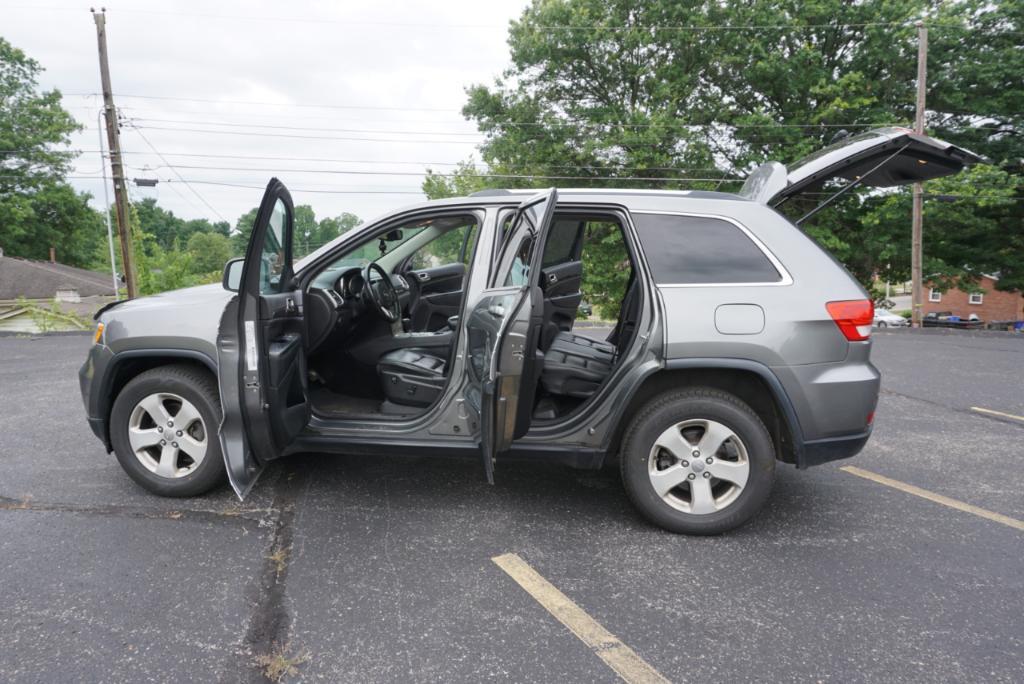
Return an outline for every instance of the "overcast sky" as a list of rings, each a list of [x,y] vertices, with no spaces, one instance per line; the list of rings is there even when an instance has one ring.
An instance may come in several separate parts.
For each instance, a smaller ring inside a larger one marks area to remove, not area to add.
[[[135,0],[106,3],[111,75],[117,106],[130,121],[121,130],[129,177],[159,178],[157,188],[131,188],[133,199],[154,196],[177,215],[235,222],[240,214],[257,205],[267,180],[275,174],[291,189],[297,204],[309,203],[320,218],[350,211],[365,219],[419,199],[424,168],[450,172],[455,163],[473,156],[480,137],[460,113],[466,85],[492,81],[508,65],[507,26],[526,6],[527,0],[446,0],[442,2],[318,2],[314,0],[279,2],[178,0],[174,3]],[[74,147],[82,150],[71,183],[93,194],[96,207],[103,204],[97,116],[101,103],[95,27],[85,0],[0,0],[4,20],[0,34],[45,67],[40,85],[62,90],[66,106],[86,128],[72,138]],[[214,183],[254,186],[243,189]]]

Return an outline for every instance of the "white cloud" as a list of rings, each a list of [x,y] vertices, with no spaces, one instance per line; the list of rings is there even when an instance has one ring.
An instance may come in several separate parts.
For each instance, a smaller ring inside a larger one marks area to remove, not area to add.
[[[206,100],[118,98],[117,105],[140,126],[141,133],[190,180],[262,186],[275,174],[291,188],[297,203],[310,203],[320,217],[350,211],[366,218],[421,198],[417,195],[303,193],[301,189],[419,191],[421,176],[356,175],[302,172],[298,169],[422,172],[426,162],[459,162],[475,153],[476,129],[458,113],[465,101],[464,88],[473,83],[491,81],[508,64],[507,25],[526,6],[526,0],[355,3],[306,0],[287,3],[228,1],[170,3],[141,0],[106,5],[112,80],[115,93]],[[98,2],[65,0],[58,10],[24,0],[4,9],[4,37],[44,66],[43,87],[57,87],[67,94],[65,104],[87,128],[73,138],[75,147],[91,151],[80,156],[75,174],[95,177],[72,182],[102,203],[96,123],[100,91],[94,23],[87,9]],[[131,126],[122,128],[122,140],[130,176],[176,178]],[[258,203],[262,191],[197,183],[193,187],[230,222]],[[218,218],[183,185],[161,182],[156,189],[133,188],[134,197],[157,195],[161,204],[182,216]],[[181,156],[171,154],[316,158],[379,163],[290,161]],[[402,140],[398,142],[365,141],[353,138]],[[188,166],[231,167],[214,169],[179,168]],[[474,135],[440,135],[436,132],[469,133]],[[254,128],[254,124],[292,128]],[[333,105],[338,108],[318,108],[304,105]],[[245,105],[233,101],[276,104]]]

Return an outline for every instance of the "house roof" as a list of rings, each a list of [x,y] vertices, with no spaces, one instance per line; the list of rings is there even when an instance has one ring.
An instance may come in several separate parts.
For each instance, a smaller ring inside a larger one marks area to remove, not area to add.
[[[62,264],[31,260],[14,257],[2,256],[0,260],[0,300],[11,300],[23,297],[30,299],[53,299],[59,289],[74,288],[83,297],[114,294],[110,276],[83,269]]]

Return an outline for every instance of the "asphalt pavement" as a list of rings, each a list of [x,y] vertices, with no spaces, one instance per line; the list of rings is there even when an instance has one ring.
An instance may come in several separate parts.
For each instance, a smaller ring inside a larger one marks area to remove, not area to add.
[[[282,672],[284,681],[620,681],[597,648],[589,647],[491,560],[502,554],[516,554],[661,676],[671,681],[1024,681],[1024,531],[1005,521],[1024,521],[1024,421],[976,410],[1024,416],[1024,338],[895,331],[875,334],[874,360],[884,374],[873,439],[857,458],[804,471],[780,465],[771,501],[753,523],[720,538],[674,536],[649,526],[630,508],[615,470],[581,471],[539,464],[498,463],[495,486],[486,485],[477,461],[304,455],[271,464],[245,503],[239,503],[227,486],[197,500],[160,499],[137,488],[91,434],[85,420],[75,376],[90,341],[87,337],[0,338],[0,680],[21,682],[164,681],[254,682]],[[910,492],[841,469],[850,465],[910,487]],[[913,493],[913,487],[975,508],[960,508]]]

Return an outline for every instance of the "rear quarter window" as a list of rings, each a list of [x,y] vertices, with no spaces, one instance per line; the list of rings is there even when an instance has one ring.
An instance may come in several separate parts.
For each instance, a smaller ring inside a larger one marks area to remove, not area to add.
[[[759,246],[738,226],[726,220],[708,217],[636,213],[633,218],[646,258],[657,284],[729,284],[774,283],[782,280],[782,276]]]

